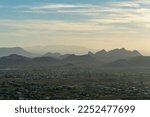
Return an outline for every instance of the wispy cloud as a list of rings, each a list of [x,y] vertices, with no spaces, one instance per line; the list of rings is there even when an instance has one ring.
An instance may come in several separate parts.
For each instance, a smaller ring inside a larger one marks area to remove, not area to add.
[[[50,4],[27,6],[21,5],[23,6],[16,6],[12,8],[17,10],[16,11],[21,13],[23,14],[25,13],[29,15],[29,17],[32,17],[32,13],[33,14],[39,15],[39,19],[43,19],[45,18],[40,18],[40,14],[45,14],[46,17],[50,17],[53,21],[47,23],[47,28],[49,25],[53,26],[53,30],[57,29],[62,30],[60,29],[66,30],[64,29],[73,30],[85,31],[96,30],[100,30],[109,29],[110,27],[121,28],[127,28],[127,26],[125,25],[117,25],[120,24],[129,24],[129,29],[131,25],[137,26],[143,28],[149,28],[149,25],[145,23],[150,23],[150,7],[145,7],[146,4],[146,6],[150,5],[150,1],[148,0],[131,0],[133,1],[113,2],[107,2],[109,3],[103,5],[99,4],[60,4],[62,3],[54,4],[50,3]],[[70,21],[70,23],[66,23],[66,22],[63,17],[59,19],[58,23],[52,16],[51,18],[51,14],[55,14],[55,16],[59,14],[65,14],[68,19],[70,15],[74,15],[78,19],[80,19],[75,23]],[[79,16],[89,16],[83,20],[85,21],[80,21],[82,22],[78,21],[83,19]],[[41,24],[41,28],[44,27],[44,23],[42,26]],[[35,25],[34,27],[38,26],[34,24]],[[68,28],[63,28],[66,27]]]
[[[74,8],[88,8],[92,6],[93,5],[87,4],[75,4],[77,5],[71,4],[49,4],[47,5],[37,6],[30,8],[33,10],[41,9],[39,10],[48,9],[61,9]]]
[[[21,30],[36,31],[36,30],[39,31],[47,31],[45,32],[52,31],[67,31],[78,32],[95,31],[103,31],[113,29],[113,27],[111,26],[102,26],[95,24],[97,23],[91,22],[72,22],[60,21],[56,21],[40,20],[24,20],[20,21],[14,20],[0,20],[0,26],[5,26],[13,28],[11,29]]]
[[[15,27],[17,29],[31,30],[50,31],[66,31],[83,32],[87,32],[92,31],[90,32],[99,31],[108,31],[113,30],[112,32],[115,30],[121,30],[118,32],[124,31],[129,32],[137,32],[139,28],[144,29],[142,28],[149,29],[150,27],[150,8],[143,7],[142,5],[150,5],[150,2],[145,0],[141,1],[137,0],[132,0],[134,1],[124,2],[112,2],[106,5],[100,6],[102,5],[94,4],[48,4],[44,5],[24,6],[18,6],[13,8],[20,10],[18,11],[20,12],[24,12],[28,13],[29,12],[35,14],[33,13],[38,13],[40,18],[41,12],[42,13],[52,13],[57,14],[61,13],[68,14],[68,18],[70,14],[71,15],[76,15],[79,19],[78,21],[74,21],[74,22],[70,21],[66,21],[62,18],[61,18],[57,21],[54,19],[50,21],[46,19],[41,18],[40,19],[42,20],[26,20],[20,21],[16,20],[12,21],[8,20],[2,20],[0,21],[0,25],[11,27]],[[81,17],[80,18],[81,14],[83,16],[88,16],[88,18],[83,21],[80,21]],[[128,8],[123,8],[125,7],[130,7]],[[134,29],[135,27],[138,28]]]
[[[94,4],[48,4],[39,6],[35,6],[29,7],[30,8],[24,10],[23,12],[38,13],[49,13],[60,14],[77,15],[90,16],[89,19],[106,19],[106,22],[111,21],[112,23],[113,19],[119,19],[123,21],[119,22],[120,23],[127,22],[127,20],[130,22],[138,21],[145,22],[143,21],[147,22],[149,17],[150,11],[150,7],[149,8],[143,7],[143,5],[150,5],[150,1],[146,0],[131,0],[133,1],[119,2],[110,2],[110,3],[106,5]],[[117,23],[117,20],[114,20],[115,23]],[[80,20],[80,17],[79,18]]]
[[[117,7],[130,8],[140,8],[140,6],[141,6],[139,2],[131,1],[127,2],[113,2],[111,5],[115,6],[113,7]]]

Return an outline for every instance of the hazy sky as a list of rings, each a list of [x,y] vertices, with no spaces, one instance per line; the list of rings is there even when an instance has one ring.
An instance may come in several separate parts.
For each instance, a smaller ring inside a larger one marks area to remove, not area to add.
[[[109,49],[119,47],[124,47],[128,49],[134,49],[150,51],[150,0],[0,0],[0,47],[9,46],[22,46],[45,45],[58,45],[62,44],[67,45],[78,45],[90,48],[103,49],[101,48]]]

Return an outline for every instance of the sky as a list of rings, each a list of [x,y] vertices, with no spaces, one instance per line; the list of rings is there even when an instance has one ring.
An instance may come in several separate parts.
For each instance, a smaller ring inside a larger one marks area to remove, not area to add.
[[[150,51],[150,0],[0,0],[0,47],[6,47],[19,46],[24,47],[40,45],[75,45],[87,47],[93,49],[102,49],[125,48],[134,50],[135,49],[139,50]]]

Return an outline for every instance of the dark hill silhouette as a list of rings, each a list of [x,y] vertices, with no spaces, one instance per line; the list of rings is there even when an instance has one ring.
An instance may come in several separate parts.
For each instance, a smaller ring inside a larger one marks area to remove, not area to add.
[[[105,51],[104,49],[95,53],[95,56],[98,57],[106,56],[107,55],[107,51]]]
[[[10,67],[14,67],[12,68],[17,67],[23,67],[32,66],[30,67],[34,66],[38,66],[37,67],[41,65],[49,66],[48,65],[59,63],[57,62],[61,61],[54,58],[48,57],[44,57],[30,58],[19,55],[13,54],[13,55],[1,57],[0,60],[0,67],[6,67],[4,68]]]
[[[32,59],[19,55],[13,54],[9,56],[5,56],[1,58],[0,59],[0,67],[10,67],[23,66],[27,64],[31,64],[32,63]]]
[[[29,58],[19,55],[15,54],[13,54],[11,55],[2,57],[1,58],[1,59],[6,60],[12,60],[19,61],[22,60],[20,61],[29,60]]]
[[[51,53],[49,52],[44,55],[42,56],[45,57],[51,57],[56,58],[60,58],[61,54],[59,53]]]
[[[115,49],[108,52],[109,57],[110,56],[114,56],[119,57],[119,56],[124,57],[130,57],[141,56],[141,54],[137,51],[136,50],[132,51],[127,50],[124,48],[120,48],[122,49]]]
[[[107,65],[107,66],[112,67],[150,67],[150,57],[146,56],[137,56],[139,57],[135,57],[128,59],[121,59],[108,64]]]
[[[106,52],[108,51],[103,50],[99,51],[94,54],[93,54],[90,52],[87,54],[93,57],[98,60],[100,60],[104,62],[110,62],[121,59],[125,59],[134,57],[138,56],[142,56],[139,52],[135,50],[133,51],[126,50],[125,48],[120,48],[122,49],[116,49]]]
[[[35,62],[33,63],[36,63],[37,67],[39,66],[43,66],[47,67],[45,66],[57,65],[61,65],[61,60],[51,57],[39,57],[31,59]]]
[[[71,55],[73,54],[63,54],[65,55],[61,55],[60,58],[61,60],[65,59]]]
[[[88,55],[83,55],[79,56],[72,54],[74,55],[71,55],[65,58],[64,61],[69,62],[82,62],[87,63],[85,62],[89,63],[87,62],[93,62],[94,60],[94,58]]]
[[[58,62],[60,60],[50,57],[39,57],[31,59],[35,61],[38,62]]]

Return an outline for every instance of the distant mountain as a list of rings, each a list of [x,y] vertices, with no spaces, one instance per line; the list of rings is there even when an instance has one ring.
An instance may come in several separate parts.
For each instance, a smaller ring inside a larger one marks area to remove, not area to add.
[[[13,54],[13,55],[1,57],[0,60],[0,67],[12,67],[23,66],[27,64],[31,64],[32,63],[32,59],[19,55]]]
[[[48,63],[58,62],[60,60],[50,57],[39,57],[31,59],[36,62],[44,62],[42,63],[50,62]]]
[[[142,56],[137,50],[131,51],[124,49],[126,48],[122,48],[120,49],[115,49],[108,52],[109,57],[110,56],[119,57],[119,56],[124,58],[125,57],[129,57]]]
[[[47,66],[60,63],[60,60],[54,58],[48,57],[42,57],[30,58],[19,55],[13,54],[14,55],[5,56],[0,58],[0,67],[6,68],[9,67],[13,68],[16,67],[27,67],[31,66],[29,67],[35,67],[33,66],[37,67],[40,67],[41,65],[43,66]]]
[[[61,56],[61,54],[59,53],[53,53],[47,52],[49,53],[44,54],[43,57],[47,57],[60,58]]]
[[[81,55],[85,54],[89,51],[91,51],[91,49],[85,47],[72,45],[71,46],[65,45],[51,45],[47,46],[37,46],[29,47],[25,47],[25,50],[35,53],[42,54],[44,54],[48,52],[55,53],[59,52],[61,54],[74,54]]]
[[[108,55],[107,50],[106,52],[103,48],[103,50],[96,52],[94,56],[97,57],[103,57]]]
[[[12,55],[10,54],[15,54],[29,57],[33,57],[36,55],[34,54],[29,52],[24,50],[25,49],[23,49],[19,47],[14,47],[10,48],[0,48],[0,57],[7,56]]]
[[[148,56],[137,56],[139,57],[135,57],[127,59],[121,59],[107,64],[106,66],[113,67],[123,67],[121,68],[126,67],[138,67],[136,68],[141,67],[150,67],[150,57]]]
[[[41,57],[49,57],[62,60],[67,58],[73,54],[65,54],[63,55],[59,53],[51,53],[49,52],[45,54]]]
[[[81,56],[77,55],[79,56],[73,54],[69,56],[62,60],[67,63],[82,64],[80,65],[84,64],[88,64],[87,65],[91,64],[91,65],[96,63],[96,60],[92,57],[89,55],[79,55]],[[98,63],[97,62],[97,64],[98,64]]]
[[[19,61],[17,62],[22,61],[29,60],[31,59],[20,55],[14,54],[10,54],[12,55],[6,56],[1,57],[1,60],[10,60]]]
[[[120,48],[122,49],[116,49],[106,52],[108,51],[103,50],[99,51],[94,54],[90,52],[87,54],[93,57],[98,60],[100,60],[106,62],[111,62],[116,60],[130,58],[138,56],[142,56],[139,52],[135,50],[133,51],[126,50],[125,48]]]

